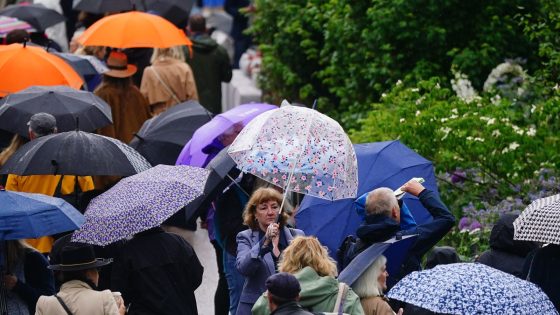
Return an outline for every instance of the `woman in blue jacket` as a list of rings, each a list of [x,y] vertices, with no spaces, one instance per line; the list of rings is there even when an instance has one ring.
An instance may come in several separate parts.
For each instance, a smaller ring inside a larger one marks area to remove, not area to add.
[[[237,252],[236,265],[239,272],[246,277],[236,315],[250,315],[252,307],[261,294],[266,291],[265,280],[271,275],[277,273],[277,263],[281,253],[296,236],[304,235],[303,231],[289,228],[285,226],[288,217],[283,211],[278,224],[276,224],[282,200],[282,194],[272,188],[259,188],[252,195],[243,213],[244,224],[250,228],[237,234]]]

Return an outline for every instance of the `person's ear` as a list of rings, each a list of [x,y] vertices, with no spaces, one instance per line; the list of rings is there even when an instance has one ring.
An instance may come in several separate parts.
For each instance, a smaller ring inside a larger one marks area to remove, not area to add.
[[[29,139],[32,140],[34,140],[36,138],[34,133],[30,130],[28,130]]]

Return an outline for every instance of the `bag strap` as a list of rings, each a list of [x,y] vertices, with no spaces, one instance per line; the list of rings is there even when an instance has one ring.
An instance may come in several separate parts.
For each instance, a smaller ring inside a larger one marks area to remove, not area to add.
[[[346,294],[348,289],[348,287],[345,283],[341,282],[339,282],[338,288],[339,286],[337,297],[333,311],[333,313],[337,314],[342,315],[346,298]]]
[[[180,103],[182,103],[181,102],[177,96],[173,91],[163,80],[160,76],[158,72],[153,65],[151,68],[153,71],[155,75],[158,80],[164,87],[168,93],[173,98],[175,102]]]
[[[55,294],[56,295],[54,295],[56,299],[57,299],[64,309],[68,315],[73,315],[69,308],[68,307],[64,302],[59,296]]]

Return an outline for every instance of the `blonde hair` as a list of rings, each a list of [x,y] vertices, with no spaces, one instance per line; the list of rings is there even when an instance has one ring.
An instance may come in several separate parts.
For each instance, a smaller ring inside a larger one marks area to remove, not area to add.
[[[12,139],[8,147],[7,147],[1,152],[0,153],[0,166],[4,165],[9,158],[22,146],[26,143],[28,142],[28,140],[18,134],[15,134]]]
[[[328,255],[328,249],[319,242],[317,238],[310,236],[297,236],[282,253],[278,266],[280,272],[287,272],[293,274],[306,267],[311,267],[321,276],[328,276],[337,277],[337,266],[334,260]]]
[[[258,223],[256,219],[256,208],[259,204],[270,201],[276,201],[280,207],[283,197],[281,193],[276,190],[272,188],[259,188],[253,192],[243,212],[243,216],[244,224],[253,230],[257,230],[259,227]],[[282,210],[282,215],[280,221],[280,226],[284,226],[289,216]]]
[[[387,260],[385,256],[381,255],[370,265],[354,283],[352,286],[353,291],[361,298],[364,298],[374,296],[379,296],[383,294],[383,288],[379,286],[378,278],[381,273],[381,268],[385,265]]]
[[[185,62],[185,56],[183,50],[181,46],[173,46],[175,47],[165,48],[154,48],[153,54],[152,55],[150,61],[152,64],[158,59],[168,58],[173,59],[179,60]]]

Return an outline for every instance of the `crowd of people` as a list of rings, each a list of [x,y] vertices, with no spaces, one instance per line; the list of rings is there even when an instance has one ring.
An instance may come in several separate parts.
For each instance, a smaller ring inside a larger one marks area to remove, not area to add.
[[[215,252],[219,275],[214,301],[215,315],[349,314],[353,315],[434,314],[431,310],[387,298],[385,294],[391,285],[415,271],[462,261],[454,248],[436,246],[455,224],[455,218],[436,193],[413,179],[399,189],[417,198],[432,218],[425,223],[417,223],[393,190],[387,187],[376,188],[366,195],[364,220],[356,231],[357,241],[351,248],[344,247],[337,261],[319,239],[300,230],[295,215],[299,206],[288,193],[250,174],[234,169],[228,177],[231,182],[215,196],[209,208],[200,209],[188,221],[180,217],[179,228],[196,229],[197,219],[206,229]],[[202,284],[204,270],[196,252],[186,239],[172,232],[175,219],[104,247],[72,242],[72,234],[46,236],[35,239],[1,241],[0,251],[3,256],[0,298],[5,300],[8,314],[20,315],[85,314],[199,314],[194,291]],[[249,21],[238,9],[254,10],[249,1],[207,1],[210,7],[227,10],[234,18],[232,34],[235,40],[234,58],[212,38],[203,15],[191,15],[185,29],[194,46],[148,49],[144,48],[117,50],[106,47],[81,47],[72,39],[50,46],[63,51],[67,45],[72,53],[90,55],[100,60],[109,70],[86,80],[84,87],[105,101],[111,108],[112,124],[100,129],[96,133],[130,143],[145,122],[184,101],[197,100],[211,115],[221,113],[221,83],[231,81],[233,68],[238,66],[241,55],[251,44],[250,37],[243,32]],[[555,269],[560,261],[560,245],[541,246],[537,243],[513,240],[513,215],[503,215],[493,228],[490,238],[490,250],[477,257],[478,262],[537,284],[560,310],[559,274]],[[73,196],[79,188],[80,199],[72,202],[82,213],[91,199],[113,186],[121,178],[104,176],[36,175],[22,176],[10,174],[1,178],[0,184],[7,190],[61,197]],[[389,258],[380,254],[356,271],[356,280],[351,283],[340,281],[338,277],[343,268],[373,245],[409,236],[415,237],[396,273],[388,274]],[[56,117],[48,113],[35,113],[28,122],[28,137],[14,134],[9,143],[0,143],[0,167],[26,142],[58,133]],[[203,168],[244,129],[244,124],[235,124],[202,150],[208,156]],[[38,37],[20,29],[7,34],[5,44],[29,42],[44,46],[45,34]],[[101,17],[83,12],[69,34],[77,33]]]

